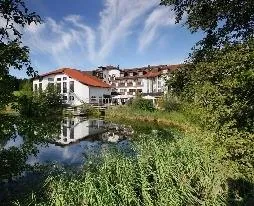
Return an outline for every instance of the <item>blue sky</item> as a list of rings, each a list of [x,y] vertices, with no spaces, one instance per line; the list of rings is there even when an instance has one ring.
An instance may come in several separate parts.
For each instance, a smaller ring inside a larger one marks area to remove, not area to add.
[[[40,25],[36,25],[32,24],[24,29],[23,41],[25,45],[30,46],[32,65],[41,73],[48,72],[60,67],[68,67],[77,68],[83,70],[91,70],[103,65],[118,65],[122,68],[129,68],[148,65],[171,64],[181,63],[187,58],[192,46],[202,37],[201,33],[191,34],[189,30],[182,26],[181,24],[175,25],[174,14],[169,7],[159,6],[160,0],[58,0],[26,0],[27,4],[30,9],[37,12],[45,22]],[[12,74],[21,77],[25,77],[24,72],[12,71]]]

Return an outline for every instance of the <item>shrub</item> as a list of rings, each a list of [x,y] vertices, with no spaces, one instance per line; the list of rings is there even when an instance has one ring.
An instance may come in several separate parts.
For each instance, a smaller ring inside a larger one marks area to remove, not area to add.
[[[240,130],[244,130],[249,132],[253,132],[254,118],[254,109],[253,105],[254,99],[254,95],[253,91],[254,85],[254,74],[253,70],[254,58],[254,39],[251,39],[246,43],[235,45],[226,46],[222,49],[215,51],[213,58],[209,61],[205,60],[194,64],[190,64],[173,73],[167,85],[172,88],[172,91],[184,100],[190,102],[203,109],[209,116],[203,120],[208,121],[207,124],[210,124],[218,130],[225,125],[231,125],[231,128],[236,128]]]
[[[152,100],[144,99],[140,97],[136,97],[136,98],[132,100],[131,104],[131,108],[132,106],[133,108],[142,110],[147,111],[151,111],[151,112],[155,110]]]
[[[28,93],[20,92],[20,95],[16,97],[16,102],[17,103],[13,104],[13,108],[15,109],[22,115],[31,117],[32,116],[45,116],[55,114],[60,114],[62,110],[62,98],[61,94],[58,93],[55,88],[49,88],[44,91],[42,91],[38,93],[31,93],[33,94]]]
[[[88,116],[98,116],[100,115],[100,111],[97,109],[88,104],[83,104],[82,107],[81,112],[82,112]]]
[[[180,108],[180,102],[178,98],[177,97],[177,96],[171,94],[167,94],[158,101],[158,107],[164,110],[169,112],[174,111],[178,111]]]

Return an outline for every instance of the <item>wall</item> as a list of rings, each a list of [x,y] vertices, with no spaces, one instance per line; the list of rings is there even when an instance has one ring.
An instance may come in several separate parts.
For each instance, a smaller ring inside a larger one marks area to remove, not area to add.
[[[80,105],[83,103],[79,100],[81,100],[85,102],[89,102],[89,87],[83,84],[82,84],[76,80],[64,74],[57,74],[55,75],[50,75],[45,77],[40,81],[37,79],[33,81],[33,89],[35,88],[35,84],[37,84],[39,89],[39,83],[42,83],[42,90],[45,90],[50,82],[47,80],[50,78],[54,78],[54,81],[51,82],[55,84],[60,83],[61,83],[61,94],[66,97],[67,101],[66,99],[65,103],[73,105]],[[73,81],[74,81],[74,92],[73,94],[70,90],[70,82]],[[63,82],[66,82],[67,92],[65,93],[63,93]],[[70,96],[74,97],[74,100],[70,100]],[[61,78],[61,81],[57,81],[57,78]],[[65,76],[66,80],[62,80]]]
[[[106,83],[110,83],[110,80],[111,82],[113,78],[113,74],[115,77],[119,77],[120,75],[120,71],[116,69],[113,69],[109,70],[105,69],[104,71],[103,69],[103,79]]]
[[[90,91],[89,95],[91,101],[92,96],[95,96],[96,98],[97,103],[100,97],[101,97],[102,100],[104,94],[105,95],[111,95],[111,88],[105,88],[93,87],[88,88],[90,89]]]

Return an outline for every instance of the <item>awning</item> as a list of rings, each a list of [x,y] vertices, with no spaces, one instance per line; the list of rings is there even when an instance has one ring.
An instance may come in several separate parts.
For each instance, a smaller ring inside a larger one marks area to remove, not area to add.
[[[129,99],[135,97],[132,95],[119,95],[112,97],[112,99]]]
[[[143,97],[145,99],[151,100],[155,100],[156,98],[152,96],[148,95]]]

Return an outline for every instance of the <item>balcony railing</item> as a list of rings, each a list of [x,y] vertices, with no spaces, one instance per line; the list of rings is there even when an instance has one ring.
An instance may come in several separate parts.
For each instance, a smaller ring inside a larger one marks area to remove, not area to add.
[[[127,86],[133,86],[133,84],[134,83],[131,82],[127,83]]]
[[[118,86],[121,87],[125,87],[125,83],[119,83]]]
[[[136,82],[136,86],[143,86],[142,82]]]
[[[112,87],[116,87],[116,84],[114,83],[111,84]]]
[[[135,95],[137,93],[135,92],[127,92],[128,95]]]

